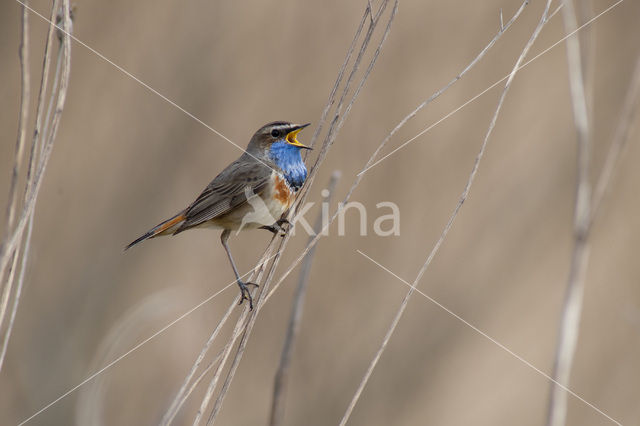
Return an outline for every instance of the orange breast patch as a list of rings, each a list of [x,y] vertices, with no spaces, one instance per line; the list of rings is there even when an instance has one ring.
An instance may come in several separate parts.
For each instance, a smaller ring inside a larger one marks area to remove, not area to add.
[[[289,208],[293,200],[293,195],[287,184],[285,179],[283,179],[279,176],[275,176],[275,183],[274,198],[280,202],[288,208]]]

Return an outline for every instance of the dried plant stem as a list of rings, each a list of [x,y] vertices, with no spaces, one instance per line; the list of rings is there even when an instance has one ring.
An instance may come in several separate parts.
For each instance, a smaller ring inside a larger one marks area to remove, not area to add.
[[[589,237],[591,228],[611,179],[614,168],[627,139],[632,115],[636,109],[638,96],[640,89],[640,56],[638,59],[610,148],[592,199],[589,181],[590,145],[591,145],[588,118],[588,104],[584,84],[580,42],[578,38],[573,37],[568,40],[567,49],[570,85],[574,119],[578,136],[578,170],[574,218],[574,244],[559,326],[552,377],[556,382],[568,385],[577,344],[587,268],[589,259]],[[553,384],[549,396],[547,419],[547,426],[560,426],[566,423],[568,396],[564,389]],[[577,27],[576,15],[572,0],[563,0],[565,8],[564,14],[565,32],[569,33]]]
[[[7,229],[7,235],[0,249],[0,279],[2,283],[2,295],[0,299],[0,330],[4,323],[7,313],[7,309],[13,285],[17,266],[21,264],[17,280],[18,284],[14,293],[10,317],[0,349],[0,370],[1,370],[19,303],[22,288],[28,259],[33,222],[33,209],[36,197],[34,193],[34,188],[38,183],[34,175],[35,168],[38,163],[38,137],[42,122],[43,105],[48,82],[49,68],[51,57],[50,53],[53,25],[49,28],[43,61],[43,69],[38,97],[34,135],[31,146],[20,218],[18,225],[14,227],[18,202],[16,187],[23,161],[25,146],[27,114],[30,102],[28,69],[29,65],[28,54],[28,22],[27,18],[29,9],[27,2],[21,2],[22,8],[22,38],[20,52],[20,59],[22,74],[21,112],[14,165],[9,194]],[[53,19],[59,4],[56,0],[53,5],[51,15]],[[6,267],[11,264],[11,269],[5,281]],[[24,234],[24,226],[28,226],[26,238]],[[43,170],[42,158],[39,165]],[[51,93],[52,100],[56,93]],[[50,144],[54,142],[52,136]]]
[[[44,127],[40,133],[40,127],[39,123],[36,123],[36,130],[33,137],[37,140],[41,134],[42,140],[47,140],[49,132],[48,126],[51,122],[50,118],[53,110],[53,105],[57,91],[58,87],[62,61],[62,48],[58,52],[55,72],[53,80],[53,84],[45,118],[44,123]],[[36,149],[38,145],[40,146],[39,154],[41,155],[44,148],[44,144],[39,144],[37,142],[33,144],[33,148]]]
[[[292,304],[292,309],[286,333],[279,364],[274,380],[274,387],[270,418],[270,426],[277,426],[281,424],[283,420],[287,389],[288,377],[293,351],[293,345],[298,334],[302,318],[303,308],[316,246],[315,244],[312,249],[308,252],[302,263],[299,281],[294,296]],[[330,203],[335,187],[340,176],[340,172],[334,171],[331,177],[328,185],[327,194],[322,203]],[[319,214],[314,225],[314,233],[318,234],[322,231],[323,223],[323,215]],[[313,240],[313,236],[309,239],[309,244]]]
[[[589,257],[588,237],[590,226],[591,191],[589,181],[590,143],[589,123],[581,57],[580,39],[577,35],[567,39],[567,50],[570,88],[574,119],[577,132],[577,154],[578,158],[576,192],[574,212],[574,244],[566,290],[560,322],[552,375],[554,381],[568,386],[570,374],[578,337],[586,273]],[[547,426],[563,426],[566,420],[568,393],[563,389],[552,382],[547,417]],[[563,0],[563,19],[566,33],[570,33],[578,27],[573,0]]]
[[[64,35],[62,39],[62,45],[63,53],[62,57],[63,65],[60,80],[60,87],[57,94],[56,105],[51,121],[50,132],[43,148],[39,163],[32,180],[33,184],[28,186],[31,188],[26,197],[20,216],[16,225],[10,233],[0,251],[0,276],[4,276],[11,257],[10,254],[15,248],[18,242],[22,237],[30,215],[33,213],[40,188],[43,181],[44,173],[50,157],[66,100],[69,79],[70,67],[70,35],[69,0],[62,0],[62,7],[63,11],[62,28]]]
[[[12,293],[13,284],[15,280],[16,272],[18,269],[20,258],[21,241],[19,241],[12,256],[12,263],[7,276],[6,282],[3,288],[2,296],[0,300],[0,331],[7,315],[7,311]],[[10,315],[10,320],[6,332],[3,333],[4,337],[0,343],[0,372],[2,368],[6,351],[6,346],[11,334],[11,327],[12,323],[11,319],[14,315]],[[19,300],[19,295],[21,292],[21,288],[17,288],[13,295],[14,300]]]
[[[21,25],[21,39],[19,47],[19,58],[21,74],[20,111],[18,121],[18,127],[14,161],[9,190],[7,212],[7,223],[6,228],[8,233],[14,225],[16,211],[18,202],[17,183],[23,161],[25,141],[26,137],[30,99],[30,80],[29,39],[28,10],[23,4],[22,8]]]
[[[539,22],[516,62],[505,85],[479,152],[476,157],[473,167],[461,196],[438,240],[419,271],[410,289],[403,300],[377,352],[369,366],[346,410],[340,422],[340,426],[345,426],[369,379],[397,326],[416,287],[429,266],[447,235],[460,209],[467,198],[476,175],[480,163],[502,107],[504,100],[514,78],[522,63],[533,44],[548,21],[549,11],[552,0],[548,0]]]
[[[22,256],[20,256],[21,264],[16,290],[13,296],[13,302],[9,319],[8,325],[4,334],[0,349],[0,371],[1,371],[6,354],[20,300],[29,256],[30,250],[31,238],[33,227],[33,214],[29,220],[27,228],[27,234],[25,238],[25,246]],[[12,268],[17,268],[17,262],[15,262]],[[20,252],[20,245],[17,246],[17,252]],[[12,269],[11,274],[15,273]],[[17,255],[15,259],[20,258]]]
[[[593,83],[595,78],[596,62],[596,38],[597,27],[590,26],[581,31],[580,35],[580,39],[582,63],[582,71],[584,82],[584,87],[586,100],[589,116],[592,116],[593,99],[594,91],[594,87]],[[595,15],[593,0],[581,0],[576,4],[578,20],[585,23],[591,17]]]
[[[21,19],[21,38],[18,52],[21,74],[21,86],[17,136],[13,167],[10,182],[7,209],[6,233],[9,234],[14,225],[18,201],[17,184],[23,159],[30,100],[30,77],[28,9],[23,5]],[[3,326],[19,260],[20,244],[9,252],[5,251],[7,242],[3,242],[0,253],[7,256],[11,266],[5,281],[5,271],[0,272],[0,288],[2,292],[0,299],[0,332]],[[0,371],[2,370],[5,348],[4,343],[0,352]]]
[[[186,401],[193,391],[204,378],[215,364],[219,362],[222,356],[223,352],[221,350],[214,358],[202,371],[199,375],[193,382],[186,391],[181,398],[178,403],[179,406],[182,406]],[[174,420],[171,418],[170,422]]]
[[[44,143],[40,142],[48,140],[48,134],[47,129],[51,122],[51,111],[55,100],[60,79],[60,71],[62,63],[62,59],[63,49],[59,47],[56,64],[56,69],[53,80],[53,87],[50,92],[48,109],[43,122],[44,107],[49,78],[49,73],[52,56],[51,52],[53,41],[53,35],[55,27],[54,23],[56,19],[56,15],[60,7],[59,0],[54,0],[52,6],[49,22],[49,27],[45,46],[43,62],[43,71],[38,95],[35,127],[32,141],[27,180],[32,185],[36,167],[38,164],[38,159],[44,148]],[[28,193],[33,190],[31,186],[27,188]]]

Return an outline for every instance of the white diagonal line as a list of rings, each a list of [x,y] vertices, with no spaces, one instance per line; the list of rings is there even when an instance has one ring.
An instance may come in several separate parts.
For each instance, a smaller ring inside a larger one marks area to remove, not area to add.
[[[555,384],[599,413],[616,424],[622,426],[620,422],[617,421],[597,407],[564,385],[556,381],[546,373],[504,345],[463,318],[451,310],[423,292],[416,287],[417,283],[411,284],[378,262],[359,250],[355,250],[361,255],[409,287],[414,290],[433,303],[464,324],[472,329],[527,366],[536,372]]]
[[[508,78],[510,74],[508,74],[452,111],[417,134],[403,143],[399,146],[372,164],[367,168],[358,173],[358,176],[363,174],[403,148],[418,138],[423,135],[442,122],[449,118],[468,105],[501,83]],[[620,4],[623,0],[619,0],[600,13],[589,20],[575,30],[565,36],[538,54],[518,68],[517,71],[522,69],[548,52],[585,27],[589,25],[602,16],[607,13]]]
[[[151,92],[159,97],[191,118],[243,152],[246,149],[237,144],[217,130],[197,117],[193,114],[146,83],[121,66],[117,64],[95,49],[91,47],[70,33],[66,32],[62,27],[52,22],[46,17],[25,3],[21,0],[14,0],[18,3],[48,23],[55,26],[58,30],[67,35],[76,42],[84,47],[111,65],[124,74],[138,83]],[[273,168],[260,159],[249,153],[247,154],[263,164],[272,169]]]

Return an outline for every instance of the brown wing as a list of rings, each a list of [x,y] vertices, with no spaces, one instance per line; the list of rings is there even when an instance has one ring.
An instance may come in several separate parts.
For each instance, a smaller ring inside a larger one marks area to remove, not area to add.
[[[176,234],[190,228],[222,215],[241,205],[247,201],[245,188],[249,187],[253,193],[258,195],[265,190],[272,172],[271,168],[264,164],[252,159],[248,159],[243,156],[223,170],[205,189],[198,197],[185,211],[185,220],[175,232]]]

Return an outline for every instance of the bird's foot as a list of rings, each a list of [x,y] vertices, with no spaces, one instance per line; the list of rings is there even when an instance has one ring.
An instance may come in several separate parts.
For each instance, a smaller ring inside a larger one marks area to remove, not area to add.
[[[282,227],[282,225],[289,225],[290,227],[291,223],[285,218],[280,218],[276,223],[277,225]]]
[[[273,233],[274,234],[279,235],[283,238],[287,233],[290,228],[289,226],[285,229],[286,228],[282,226],[284,225],[291,225],[291,223],[286,219],[280,219],[277,221],[272,225],[266,226],[261,226],[260,229],[265,229]]]
[[[250,310],[253,310],[253,300],[248,286],[253,286],[258,287],[258,284],[250,282],[246,282],[246,283],[240,280],[237,281],[237,282],[241,292],[241,298],[238,305],[242,305],[243,301],[248,299],[249,303]]]

